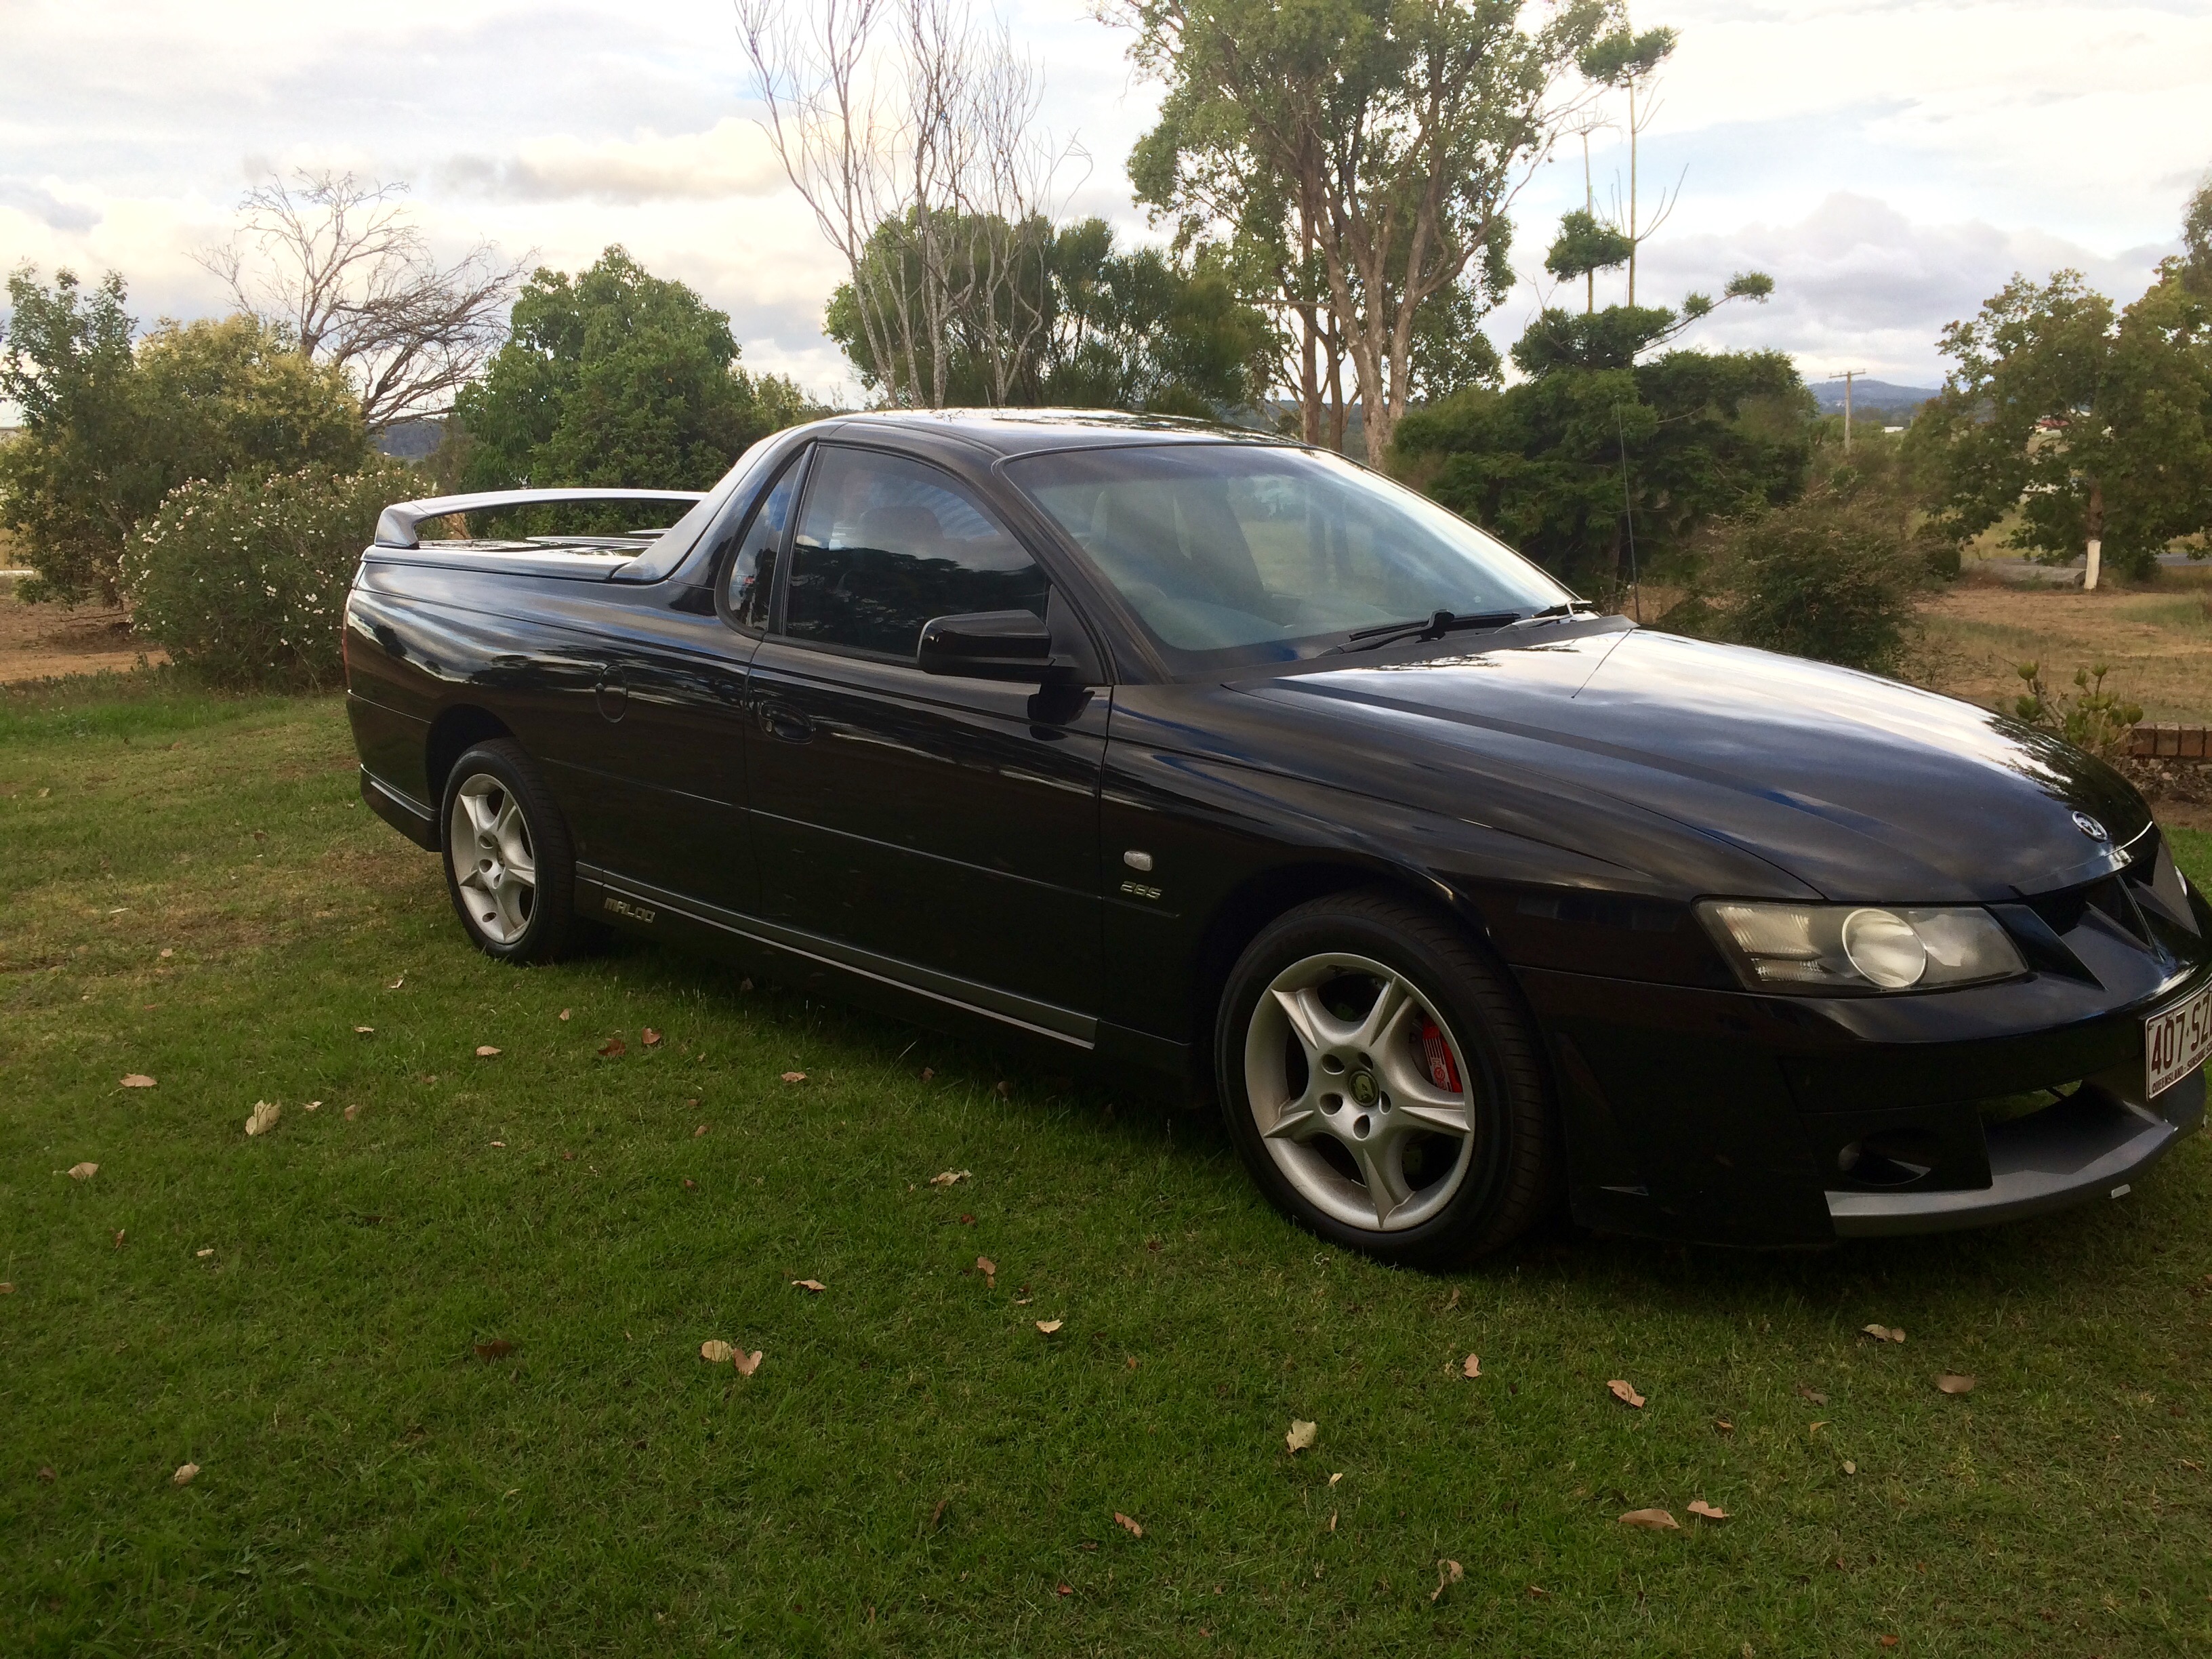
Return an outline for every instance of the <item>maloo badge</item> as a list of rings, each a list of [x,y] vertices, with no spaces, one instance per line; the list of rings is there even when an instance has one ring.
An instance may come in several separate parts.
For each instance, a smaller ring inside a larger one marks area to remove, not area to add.
[[[2081,833],[2095,841],[2105,842],[2109,840],[2108,831],[2099,820],[2083,812],[2077,811],[2072,813],[2073,822]]]
[[[1351,1091],[1356,1102],[1362,1106],[1372,1105],[1377,1097],[1377,1089],[1371,1073],[1362,1071],[1354,1073],[1351,1080]]]

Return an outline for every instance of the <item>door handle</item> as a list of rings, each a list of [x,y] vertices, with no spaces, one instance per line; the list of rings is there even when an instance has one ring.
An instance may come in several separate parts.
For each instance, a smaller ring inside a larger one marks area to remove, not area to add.
[[[805,715],[787,704],[771,699],[765,699],[758,705],[760,725],[766,734],[779,740],[792,743],[804,743],[810,740],[814,732],[813,724]]]

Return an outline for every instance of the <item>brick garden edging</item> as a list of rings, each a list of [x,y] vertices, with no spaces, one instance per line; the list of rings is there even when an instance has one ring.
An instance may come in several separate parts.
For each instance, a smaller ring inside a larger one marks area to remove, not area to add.
[[[2129,754],[2135,758],[2178,758],[2193,760],[2212,760],[2212,727],[2173,724],[2141,724],[2133,730]]]

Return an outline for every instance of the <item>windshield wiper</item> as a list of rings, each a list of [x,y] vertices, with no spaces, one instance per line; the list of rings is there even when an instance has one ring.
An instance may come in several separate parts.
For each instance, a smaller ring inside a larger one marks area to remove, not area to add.
[[[1519,611],[1460,614],[1440,609],[1426,619],[1389,624],[1354,631],[1343,642],[1321,653],[1333,654],[1358,650],[1370,650],[1409,639],[1433,640],[1443,637],[1446,633],[1462,629],[1502,628],[1524,619]]]
[[[1597,609],[1592,602],[1576,599],[1540,609],[1516,620],[1525,623],[1543,620],[1559,620],[1588,614],[1595,614]]]

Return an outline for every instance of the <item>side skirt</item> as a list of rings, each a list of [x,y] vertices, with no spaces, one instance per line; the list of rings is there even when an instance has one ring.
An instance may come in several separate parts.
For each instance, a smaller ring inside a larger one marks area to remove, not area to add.
[[[835,995],[914,1023],[963,1032],[1006,1029],[1105,1057],[1179,1074],[1188,1067],[1185,1046],[1098,1021],[1095,1018],[756,917],[724,909],[580,861],[575,869],[576,913],[648,937],[665,937],[758,964],[797,986]]]
[[[360,769],[360,791],[362,799],[378,816],[426,851],[440,851],[440,838],[434,812],[376,777],[363,765]]]

